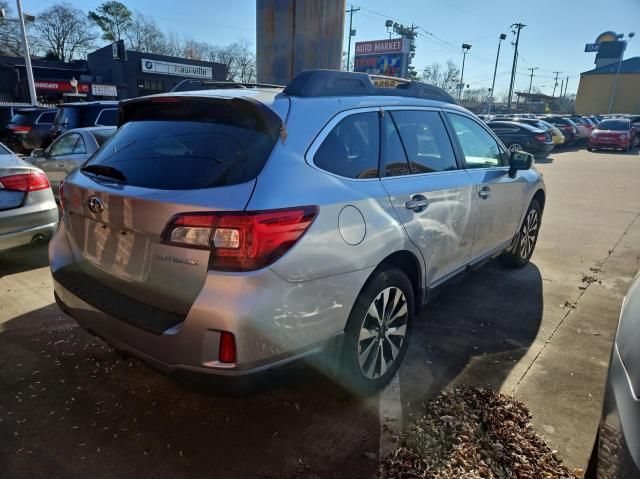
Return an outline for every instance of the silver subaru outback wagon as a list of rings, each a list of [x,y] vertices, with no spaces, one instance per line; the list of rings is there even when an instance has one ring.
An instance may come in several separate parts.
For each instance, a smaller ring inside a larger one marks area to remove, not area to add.
[[[532,168],[533,156],[523,152],[510,153],[491,131],[442,90],[422,83],[384,80],[357,73],[317,70],[300,73],[286,88],[260,87],[170,93],[122,101],[118,131],[94,156],[65,180],[60,192],[63,210],[60,228],[50,244],[50,261],[57,303],[82,326],[119,349],[134,354],[166,372],[189,371],[241,378],[329,348],[339,361],[341,377],[354,389],[368,394],[384,386],[397,371],[406,352],[416,315],[428,298],[430,290],[473,265],[498,255],[508,266],[524,266],[535,248],[546,192],[540,173]]]

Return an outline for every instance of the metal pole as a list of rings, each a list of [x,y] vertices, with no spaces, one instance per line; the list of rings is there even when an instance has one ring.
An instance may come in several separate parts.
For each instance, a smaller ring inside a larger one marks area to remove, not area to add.
[[[561,85],[559,96],[559,97],[561,100],[563,96],[564,80],[564,79],[561,80],[561,84],[560,87]]]
[[[459,89],[459,98],[457,99],[461,100],[462,92],[464,89],[464,82],[463,80],[465,63],[466,55],[466,51],[467,50],[463,49],[463,58],[461,74],[461,78],[460,83],[462,86],[463,87]]]
[[[512,25],[512,27],[516,27],[517,31],[517,35],[514,52],[513,62],[511,76],[510,87],[508,96],[507,113],[511,112],[511,106],[514,84],[515,81],[516,65],[518,55],[518,51],[519,39],[521,29],[527,26],[521,23],[517,23]]]
[[[25,62],[25,68],[27,73],[31,104],[37,106],[38,104],[36,91],[29,51],[29,48],[22,8],[21,0],[16,0],[20,27],[22,36]]]
[[[558,85],[557,84],[558,75],[563,72],[560,71],[556,71],[552,72],[555,73],[554,87],[552,95],[553,98],[555,96],[555,92]]]
[[[494,71],[492,85],[491,89],[491,93],[488,110],[488,115],[490,115],[492,107],[494,96],[495,83],[497,71],[500,52],[501,45],[501,41],[507,36],[501,33],[499,40]]]
[[[564,95],[562,96],[566,97],[568,85],[569,76],[566,77],[565,86]]]
[[[532,101],[530,96],[531,94],[532,86],[532,82],[534,74],[534,71],[538,69],[540,67],[532,67],[527,69],[531,71],[530,80],[530,84],[528,94],[529,92],[529,99],[528,97],[529,103],[529,112],[531,111],[531,107]]]
[[[358,11],[361,9],[359,8],[355,8],[355,10],[352,4],[351,8],[346,12],[350,14],[349,31],[348,45],[347,60],[347,66],[346,70],[350,72],[350,56],[352,31],[352,25],[353,13]]]
[[[623,58],[622,57],[618,63],[618,64],[616,73],[611,94],[607,113],[610,114],[612,109],[613,104],[616,93],[618,80],[623,60]]]

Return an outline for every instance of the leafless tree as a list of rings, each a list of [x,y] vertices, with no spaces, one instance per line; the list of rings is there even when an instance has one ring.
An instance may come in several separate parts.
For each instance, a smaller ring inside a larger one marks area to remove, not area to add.
[[[127,46],[131,50],[144,53],[157,53],[161,54],[165,52],[166,46],[165,36],[154,19],[137,12],[131,20],[131,24],[125,33]]]
[[[444,89],[448,91],[454,90],[460,76],[460,71],[454,63],[450,60],[443,66],[442,64],[436,63],[425,67],[421,76],[421,80],[425,82]]]
[[[34,27],[35,36],[40,50],[53,52],[60,60],[69,61],[74,58],[86,56],[87,50],[92,48],[97,37],[92,25],[81,10],[75,8],[65,3],[54,5],[38,14]]]
[[[24,54],[22,44],[22,39],[19,25],[17,21],[12,20],[15,16],[8,1],[3,1],[0,1],[0,8],[4,9],[8,19],[0,19],[0,55],[20,56]],[[32,36],[32,24],[27,22],[25,24],[29,39],[31,55],[37,50],[37,42],[34,42]]]
[[[224,47],[211,47],[209,51],[208,60],[214,62],[225,64],[226,76],[225,80],[244,82],[256,82],[256,60],[251,41],[245,40],[240,40]]]
[[[180,57],[183,52],[183,43],[180,37],[174,32],[170,31],[169,33],[165,34],[164,41],[164,50],[160,53],[170,56]]]

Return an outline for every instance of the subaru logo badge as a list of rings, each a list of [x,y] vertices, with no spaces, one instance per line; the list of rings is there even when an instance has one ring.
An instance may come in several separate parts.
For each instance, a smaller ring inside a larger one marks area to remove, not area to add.
[[[91,196],[88,200],[88,207],[90,211],[96,214],[101,214],[104,209],[104,204],[101,199],[95,196]]]

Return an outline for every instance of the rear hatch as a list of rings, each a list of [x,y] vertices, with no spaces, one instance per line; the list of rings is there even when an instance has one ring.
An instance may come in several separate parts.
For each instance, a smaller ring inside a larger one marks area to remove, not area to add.
[[[205,282],[209,259],[209,249],[174,244],[163,239],[163,232],[177,215],[192,212],[243,211],[250,199],[256,180],[277,141],[282,121],[270,108],[249,98],[178,96],[153,97],[131,100],[121,105],[119,130],[81,169],[70,175],[64,183],[62,195],[68,233],[76,264],[82,275],[139,302],[179,315],[186,315]],[[197,228],[191,228],[189,234],[198,234]]]

